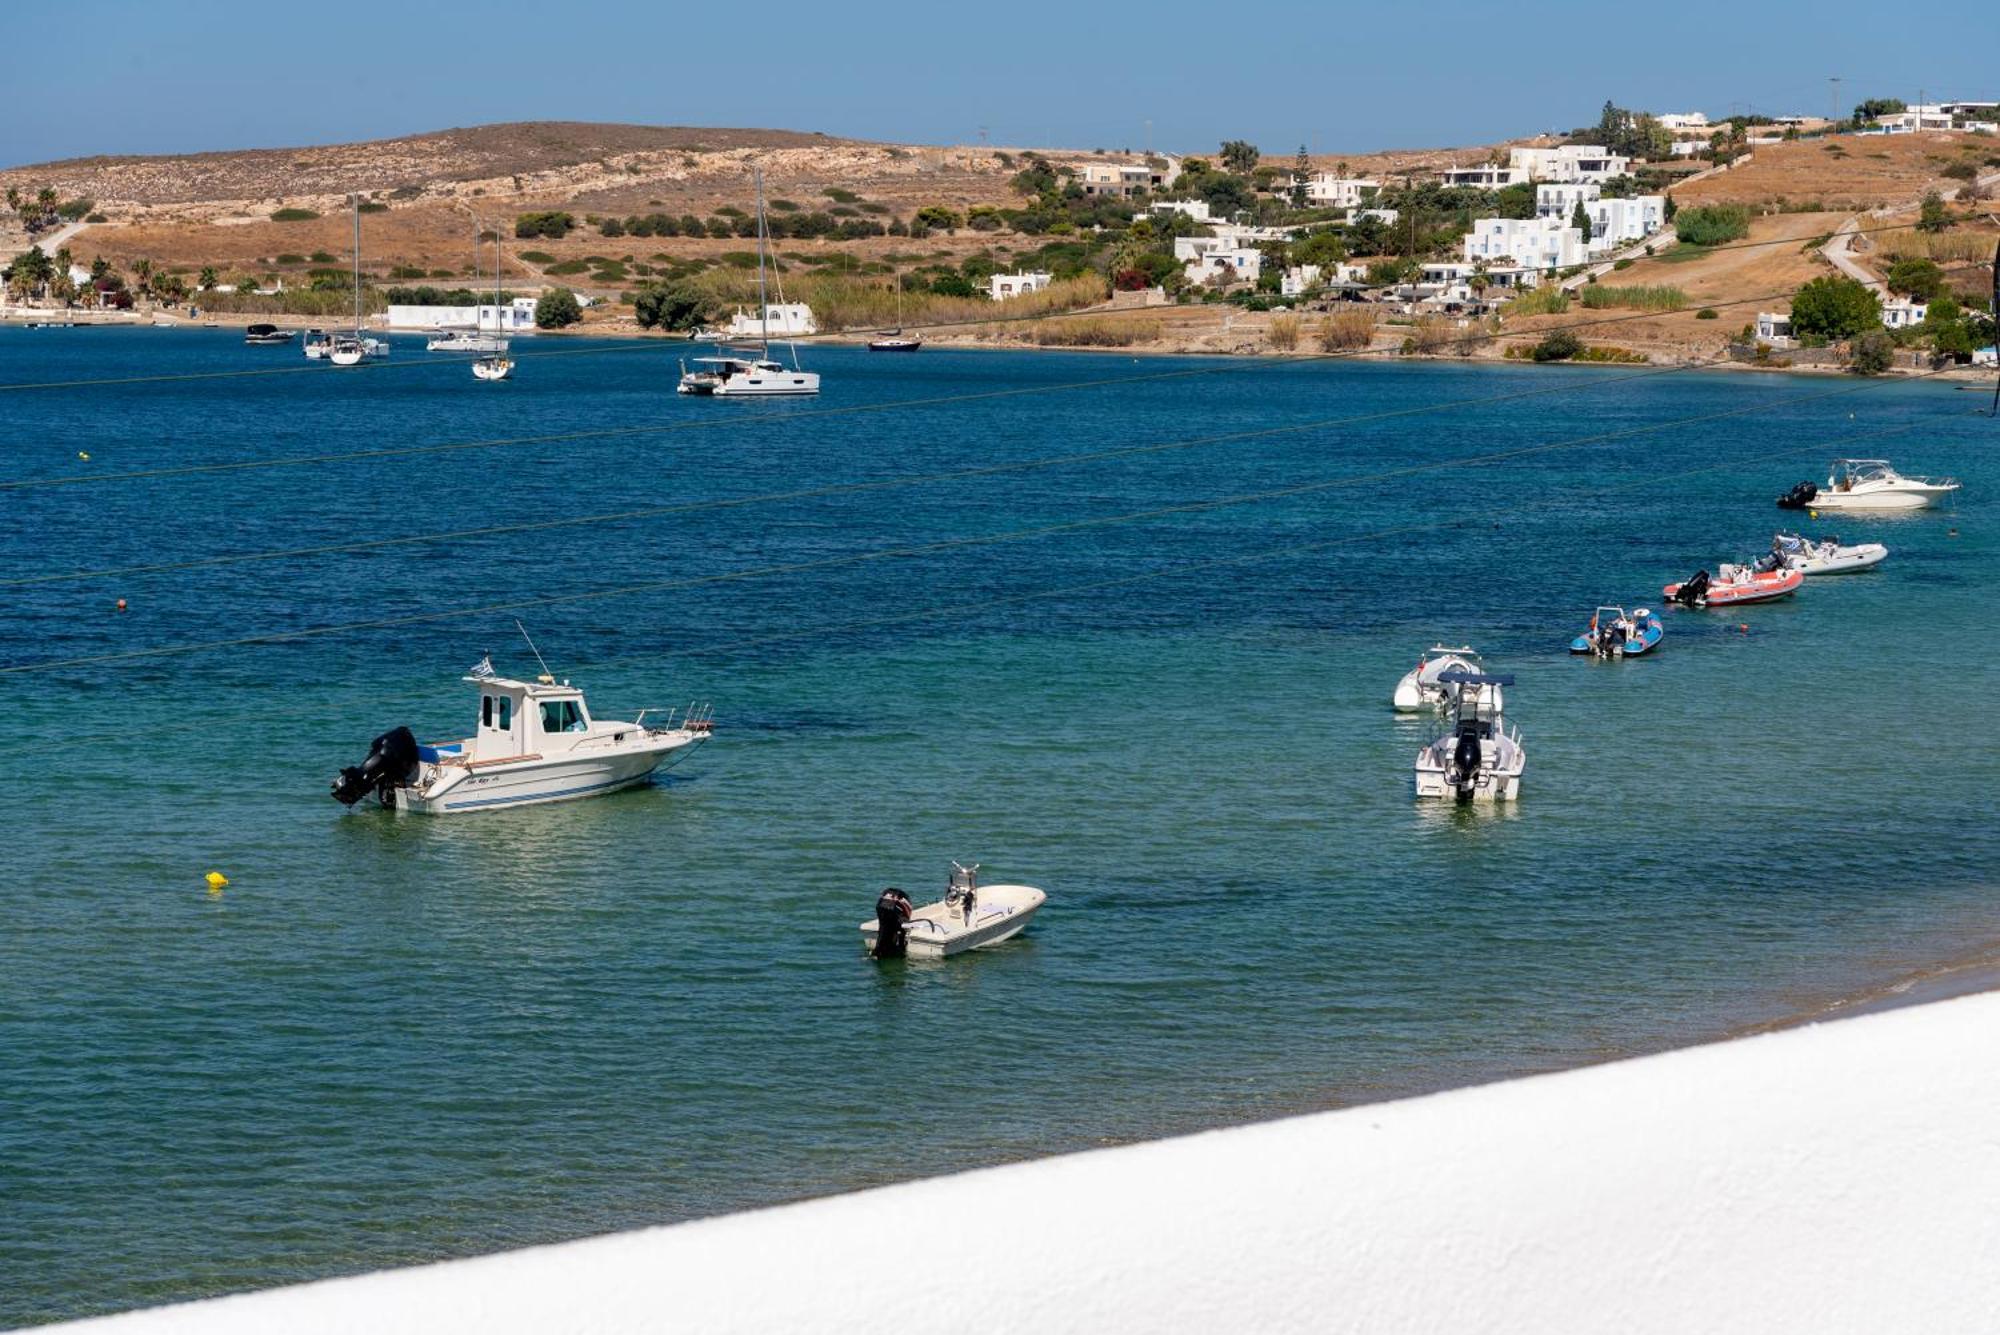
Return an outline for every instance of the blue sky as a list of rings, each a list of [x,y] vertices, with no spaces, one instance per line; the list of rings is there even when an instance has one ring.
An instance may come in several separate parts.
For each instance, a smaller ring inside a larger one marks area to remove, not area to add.
[[[1249,138],[1271,153],[1468,144],[1591,122],[1606,98],[1646,109],[1825,113],[1836,74],[1844,107],[1866,96],[2000,97],[2000,19],[1988,5],[1954,8],[1935,29],[1895,19],[1877,3],[1825,0],[1806,17],[1786,6],[1432,3],[1352,6],[1285,0],[1240,5],[1024,0],[988,7],[950,3],[804,4],[781,0],[705,4],[633,0],[327,5],[284,0],[75,0],[10,9],[0,165],[97,153],[166,152],[338,142],[504,120],[555,119],[788,128],[914,142],[976,142],[983,126],[994,143],[1118,148],[1154,146],[1209,151],[1220,138]]]

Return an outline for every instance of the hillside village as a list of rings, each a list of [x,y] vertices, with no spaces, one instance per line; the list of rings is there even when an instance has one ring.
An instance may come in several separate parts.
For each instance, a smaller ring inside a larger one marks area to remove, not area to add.
[[[1208,154],[876,145],[780,132],[577,126],[484,127],[373,145],[161,159],[92,159],[7,171],[6,295],[12,317],[331,320],[353,307],[350,226],[361,224],[363,305],[378,326],[419,330],[473,324],[608,333],[744,332],[756,261],[749,167],[765,172],[779,336],[842,336],[905,322],[958,341],[1222,352],[1320,351],[1621,361],[1729,358],[1746,365],[1881,368],[1992,360],[1991,257],[1999,231],[1985,202],[2000,179],[2000,103],[1869,100],[1844,119],[1656,114],[1605,104],[1596,122],[1564,134],[1470,149],[1275,159],[1237,139]],[[1572,306],[1596,312],[1588,341],[1554,325]]]

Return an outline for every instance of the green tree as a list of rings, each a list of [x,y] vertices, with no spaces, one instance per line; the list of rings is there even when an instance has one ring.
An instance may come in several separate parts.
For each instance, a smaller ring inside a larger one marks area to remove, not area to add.
[[[954,231],[961,223],[960,214],[945,206],[934,204],[921,207],[915,215],[915,221],[927,229]]]
[[[1899,99],[1889,98],[1863,100],[1855,106],[1853,114],[1854,123],[1874,120],[1878,117],[1900,113],[1907,109],[1906,103]]]
[[[1797,334],[1822,336],[1829,339],[1850,338],[1870,330],[1878,330],[1881,322],[1881,303],[1873,292],[1860,282],[1847,277],[1830,275],[1814,279],[1802,286],[1792,299],[1792,325]]]
[[[1311,173],[1310,159],[1305,145],[1301,143],[1296,156],[1294,166],[1294,181],[1291,191],[1291,202],[1295,208],[1305,208],[1309,200],[1308,184]]]
[[[18,290],[25,295],[39,291],[49,282],[54,272],[54,264],[38,245],[33,245],[10,264],[4,274],[10,285],[18,285]]]
[[[219,281],[217,270],[211,266],[203,266],[199,273],[197,283],[199,290],[206,292],[214,289]]]
[[[573,292],[566,288],[556,288],[544,293],[537,301],[534,316],[537,327],[545,329],[558,329],[579,323],[582,318],[581,306]]]
[[[1593,229],[1593,224],[1589,211],[1583,201],[1579,199],[1574,208],[1570,221],[1570,226],[1577,228],[1586,242],[1590,239]]]
[[[1886,275],[1886,283],[1891,291],[1921,301],[1930,302],[1946,289],[1943,271],[1934,261],[1920,257],[1903,257],[1892,263]]]
[[[1259,150],[1251,143],[1241,140],[1232,140],[1223,142],[1220,148],[1219,157],[1226,170],[1239,175],[1249,175],[1256,167],[1261,155]]]
[[[1574,333],[1566,329],[1557,329],[1550,332],[1531,349],[1532,359],[1538,362],[1559,361],[1571,359],[1583,351],[1583,345]]]
[[[1849,365],[1857,374],[1868,375],[1879,374],[1888,370],[1893,363],[1894,342],[1885,331],[1877,329],[1861,335],[1855,340],[1849,355]]]
[[[1921,202],[1919,218],[1916,224],[1918,230],[1927,233],[1940,233],[1950,228],[1954,221],[1945,203],[1939,193],[1934,190],[1926,193]]]
[[[149,293],[152,285],[153,265],[150,259],[143,257],[135,261],[133,270],[135,281],[135,288],[138,294],[143,296]]]
[[[1201,188],[1201,196],[1214,211],[1228,217],[1254,206],[1254,196],[1242,177],[1223,174],[1211,174],[1204,178]]]
[[[636,295],[634,302],[635,315],[642,327],[672,330],[689,330],[699,327],[714,312],[714,301],[707,292],[685,281],[669,281],[644,285]]]

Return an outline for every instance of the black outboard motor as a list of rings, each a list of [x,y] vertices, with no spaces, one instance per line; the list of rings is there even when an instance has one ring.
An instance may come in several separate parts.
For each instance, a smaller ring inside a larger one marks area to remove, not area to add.
[[[1462,791],[1474,782],[1480,766],[1482,755],[1480,739],[1475,730],[1468,728],[1459,733],[1454,752],[1452,773],[1446,777]]]
[[[872,953],[874,959],[904,958],[907,952],[908,923],[911,910],[910,900],[899,890],[891,886],[883,892],[876,903],[877,939]]]
[[[1801,510],[1808,508],[1818,495],[1818,486],[1809,480],[1802,481],[1777,499],[1777,506],[1784,509]]]
[[[1704,568],[1679,586],[1671,597],[1671,601],[1690,607],[1700,607],[1706,605],[1706,594],[1710,586],[1711,580],[1709,573]]]
[[[393,790],[396,786],[413,782],[418,774],[418,743],[408,727],[399,727],[375,738],[368,756],[360,766],[343,768],[331,784],[332,797],[350,807],[371,792],[376,792],[386,806],[390,803]]]

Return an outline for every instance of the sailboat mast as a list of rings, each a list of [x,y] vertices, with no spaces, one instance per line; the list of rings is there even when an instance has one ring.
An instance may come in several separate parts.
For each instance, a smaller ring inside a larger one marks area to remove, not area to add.
[[[358,340],[362,331],[362,309],[359,262],[359,252],[360,238],[358,205],[359,201],[358,193],[352,193],[350,197],[352,208],[352,219],[353,241],[352,245],[355,331]]]
[[[765,266],[766,236],[763,178],[760,167],[755,169],[756,198],[758,240],[758,276],[761,332],[767,358],[769,354],[768,305]]]

